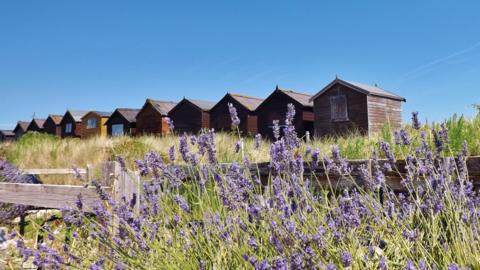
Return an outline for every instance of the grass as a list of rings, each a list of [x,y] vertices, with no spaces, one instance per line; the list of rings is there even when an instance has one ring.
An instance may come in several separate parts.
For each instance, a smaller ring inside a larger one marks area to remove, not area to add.
[[[84,167],[88,164],[93,165],[94,171],[99,177],[101,170],[101,164],[107,160],[112,160],[119,155],[125,158],[129,167],[133,168],[135,160],[143,158],[148,151],[156,151],[166,158],[170,146],[174,144],[178,156],[178,136],[170,135],[162,137],[147,136],[141,137],[125,137],[109,138],[95,137],[83,140],[75,138],[59,139],[51,135],[36,133],[27,133],[18,142],[0,144],[0,158],[4,158],[21,168],[61,168]],[[313,140],[309,145],[305,143],[299,148],[303,151],[309,146],[313,149],[319,148],[322,153],[329,153],[332,145],[338,145],[343,156],[349,159],[367,159],[371,154],[372,150],[378,149],[378,141],[385,141],[391,144],[396,154],[403,154],[407,151],[414,151],[416,147],[420,146],[420,132],[425,131],[429,142],[433,145],[433,139],[432,128],[439,129],[441,123],[433,123],[423,126],[420,131],[412,129],[409,125],[404,127],[411,135],[412,145],[408,147],[395,145],[394,138],[394,131],[387,124],[378,135],[369,138],[355,133],[342,137],[329,137]],[[470,119],[455,114],[444,122],[449,132],[449,148],[455,153],[460,151],[465,140],[468,144],[471,155],[480,155],[480,113],[474,117]],[[242,162],[241,153],[234,153],[234,147],[239,137],[233,133],[220,133],[216,135],[217,157],[220,162]],[[264,140],[259,150],[254,150],[254,138],[244,138],[245,155],[249,157],[251,162],[264,162],[269,160],[269,142]],[[67,182],[75,182],[74,178],[64,181],[65,177],[51,176],[43,180],[50,183]]]
[[[401,196],[384,192],[385,202],[378,200],[380,192],[377,187],[338,193],[326,186],[316,188],[308,184],[302,173],[292,162],[309,147],[321,149],[322,155],[330,152],[331,145],[338,145],[343,156],[352,159],[369,158],[372,150],[377,149],[379,141],[389,141],[399,160],[415,150],[421,143],[421,132],[425,132],[428,141],[433,150],[434,138],[431,128],[440,129],[440,123],[433,123],[417,131],[406,125],[412,144],[395,146],[394,131],[387,126],[373,139],[354,134],[345,137],[320,139],[288,151],[276,176],[268,179],[268,185],[262,186],[247,172],[239,173],[232,167],[227,172],[214,165],[207,166],[207,174],[197,165],[190,181],[175,182],[164,174],[160,178],[152,174],[151,185],[144,186],[142,213],[136,213],[132,208],[115,208],[107,202],[102,206],[117,215],[114,219],[99,210],[95,218],[85,215],[82,224],[72,228],[77,234],[68,244],[71,251],[64,251],[65,227],[43,229],[38,227],[39,221],[31,221],[32,232],[51,232],[54,239],[47,244],[66,258],[72,251],[82,261],[71,263],[81,269],[86,269],[107,257],[105,268],[110,269],[120,260],[127,269],[167,269],[201,269],[202,264],[207,269],[250,269],[264,260],[272,266],[279,258],[290,264],[300,261],[299,270],[315,264],[322,270],[330,263],[340,269],[379,269],[383,259],[390,269],[403,269],[411,263],[417,270],[422,263],[427,265],[426,269],[444,269],[458,265],[480,270],[478,227],[480,209],[477,198],[464,183],[469,174],[440,165],[461,150],[464,141],[468,141],[471,154],[479,154],[479,116],[469,119],[453,116],[444,123],[449,131],[449,143],[441,153],[445,157],[437,166],[433,158],[427,163],[430,169],[423,171],[418,162],[413,163],[410,177],[425,180],[426,186],[422,190],[406,186],[407,192]],[[88,163],[94,164],[120,155],[126,158],[129,166],[153,149],[166,157],[171,144],[178,150],[178,137],[101,138],[60,140],[44,134],[28,134],[18,142],[0,146],[0,153],[20,167],[56,167],[83,166]],[[237,138],[232,134],[218,134],[216,138],[217,155],[219,162],[241,161],[241,154],[233,151]],[[269,161],[269,146],[267,141],[262,142],[260,149],[254,149],[253,138],[245,138],[244,154],[253,162]],[[118,220],[124,217],[125,244],[114,239]],[[137,225],[120,209],[128,209],[134,217],[141,215],[140,234]],[[418,160],[428,157],[429,148],[424,148],[413,156]],[[178,195],[186,199],[188,211],[174,198]],[[432,179],[446,181],[442,185],[430,184]],[[348,254],[351,259],[345,260],[343,254]],[[376,179],[371,178],[367,183],[375,183]],[[141,248],[144,242],[150,249]],[[254,239],[256,244],[252,245],[249,240]],[[192,152],[198,148],[191,145]]]

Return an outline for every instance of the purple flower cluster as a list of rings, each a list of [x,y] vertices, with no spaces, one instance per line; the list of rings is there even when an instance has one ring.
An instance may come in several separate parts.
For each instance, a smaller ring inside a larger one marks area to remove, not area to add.
[[[269,178],[265,179],[251,168],[248,155],[242,163],[220,164],[216,158],[215,133],[205,129],[196,137],[180,136],[178,149],[181,159],[189,166],[182,167],[175,163],[175,147],[170,147],[168,154],[169,162],[164,162],[160,154],[151,152],[136,163],[145,180],[141,194],[135,194],[132,200],[115,201],[97,185],[97,191],[102,198],[88,211],[82,195],[78,196],[74,209],[68,208],[63,210],[65,223],[72,226],[76,246],[41,245],[34,249],[26,247],[26,243],[20,240],[17,247],[25,259],[33,258],[34,265],[48,269],[144,269],[149,267],[214,269],[235,268],[271,269],[275,270],[300,269],[454,269],[476,266],[451,251],[459,239],[466,236],[477,245],[479,241],[480,198],[470,182],[466,168],[467,155],[466,146],[456,158],[434,155],[428,146],[425,135],[422,136],[422,146],[405,159],[406,168],[397,168],[397,162],[389,143],[381,142],[379,148],[388,161],[380,161],[375,150],[372,154],[372,163],[353,170],[351,164],[343,157],[338,146],[333,146],[330,156],[310,147],[303,153],[294,125],[295,107],[289,104],[282,137],[278,121],[274,124],[275,140],[270,146]],[[402,193],[386,184],[385,170],[391,174],[401,170]],[[411,145],[410,135],[403,129],[395,135],[399,145]],[[18,175],[4,163],[0,163],[0,169],[7,178],[15,179]],[[445,128],[437,134],[442,143],[448,141]],[[255,136],[255,148],[261,143],[261,136]],[[454,259],[464,263],[460,266],[450,261]],[[454,226],[447,225],[448,219],[453,219]],[[89,254],[85,249],[95,250],[97,254]],[[310,168],[304,160],[311,159]],[[459,226],[462,230],[461,235],[457,234]],[[436,230],[430,230],[428,226],[435,226]]]
[[[228,103],[228,107],[232,123],[233,126],[238,127],[240,124],[240,120],[238,116],[236,108],[234,107],[232,103]]]

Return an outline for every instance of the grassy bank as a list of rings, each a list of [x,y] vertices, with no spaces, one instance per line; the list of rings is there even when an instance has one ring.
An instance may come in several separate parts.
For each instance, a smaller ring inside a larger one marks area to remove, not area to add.
[[[84,167],[88,164],[92,164],[99,173],[101,163],[106,160],[111,160],[119,155],[125,158],[129,167],[134,167],[134,161],[143,158],[146,153],[153,150],[159,153],[167,159],[169,147],[173,145],[178,153],[179,136],[153,137],[149,136],[133,138],[129,137],[107,138],[97,137],[83,140],[79,139],[59,139],[46,134],[30,133],[13,143],[0,144],[0,157],[8,160],[20,168],[59,168]],[[425,132],[432,148],[434,143],[434,135],[431,128],[440,129],[440,123],[425,124],[419,131],[407,126],[403,127],[410,133],[411,145],[395,145],[394,131],[386,125],[382,132],[376,136],[369,138],[355,134],[338,138],[330,138],[314,139],[308,146],[305,142],[300,148],[303,152],[307,147],[318,149],[323,153],[329,153],[332,145],[338,145],[343,156],[349,159],[363,159],[368,158],[373,150],[378,148],[378,141],[388,141],[396,154],[403,154],[414,151],[421,143],[421,132]],[[480,155],[480,115],[468,119],[454,115],[449,119],[445,121],[445,125],[448,129],[449,139],[449,147],[454,153],[460,151],[464,140],[468,143],[470,155]],[[217,158],[221,162],[241,161],[241,153],[235,153],[235,146],[239,138],[233,133],[218,133],[216,137],[216,144]],[[243,138],[245,155],[249,157],[251,162],[264,162],[269,160],[269,141],[263,140],[258,151],[254,146],[255,142],[253,138]]]

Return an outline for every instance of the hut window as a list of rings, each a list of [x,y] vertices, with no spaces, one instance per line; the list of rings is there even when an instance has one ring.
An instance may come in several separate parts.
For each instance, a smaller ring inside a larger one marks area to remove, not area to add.
[[[330,97],[331,113],[331,120],[334,121],[348,121],[348,120],[347,100],[345,95],[336,95],[338,96],[334,96]]]
[[[72,123],[67,123],[65,126],[65,133],[71,133],[72,131]]]
[[[113,125],[112,126],[112,136],[120,136],[124,135],[124,125],[122,124],[115,124]]]
[[[87,128],[91,129],[92,128],[96,128],[97,124],[97,122],[96,118],[89,118],[87,121]]]

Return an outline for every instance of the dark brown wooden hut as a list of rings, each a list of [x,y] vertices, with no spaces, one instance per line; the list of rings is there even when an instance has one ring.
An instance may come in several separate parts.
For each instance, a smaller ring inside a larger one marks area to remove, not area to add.
[[[27,132],[43,132],[44,130],[44,126],[43,128],[46,119],[42,119],[34,118],[32,120],[27,128]]]
[[[61,137],[61,128],[60,124],[63,116],[61,115],[51,115],[53,114],[49,115],[44,124],[44,132],[58,137]]]
[[[170,111],[177,103],[170,101],[161,101],[159,100],[147,99],[143,107],[138,113],[136,117],[136,135],[163,135],[169,133],[169,129],[168,124],[166,120]]]
[[[118,107],[108,119],[105,125],[107,126],[107,134],[110,136],[134,136],[136,133],[136,117],[141,109],[119,108]]]
[[[89,111],[78,111],[68,110],[63,117],[60,124],[61,128],[61,136],[62,138],[71,137],[75,137],[80,138],[82,135],[84,128],[84,126],[82,122],[82,117],[86,115]]]
[[[31,122],[22,121],[18,121],[17,124],[14,129],[15,137],[15,139],[19,139],[22,136],[27,132],[27,129],[30,123]]]
[[[211,108],[215,105],[215,103],[208,101],[188,99],[185,98],[180,102],[170,111],[169,116],[174,124],[174,130],[177,134],[181,134],[185,133],[194,134],[198,133],[201,129],[210,127],[210,117],[209,112]]]
[[[0,142],[5,142],[14,141],[15,139],[15,133],[11,130],[0,130]]]
[[[385,124],[389,123],[395,129],[400,128],[402,123],[402,104],[406,99],[382,88],[344,80],[337,78],[329,84],[310,99],[314,103],[315,125],[315,136],[343,135],[355,131],[365,135],[371,135],[379,132]]]
[[[210,110],[210,127],[215,129],[217,131],[230,131],[232,127],[232,123],[229,111],[228,103],[231,103],[236,108],[238,116],[240,120],[239,130],[245,135],[255,135],[258,131],[257,117],[255,111],[259,105],[264,101],[260,98],[246,96],[238,94],[228,93]]]
[[[295,116],[294,123],[298,136],[302,137],[308,132],[313,135],[313,103],[309,101],[312,95],[296,92],[295,91],[282,89],[277,86],[273,93],[260,104],[257,109],[256,112],[258,120],[258,132],[263,136],[269,138],[273,138],[273,130],[272,128],[274,120],[279,120],[281,125],[283,126],[287,110],[287,105],[291,103],[295,106],[296,115]]]

